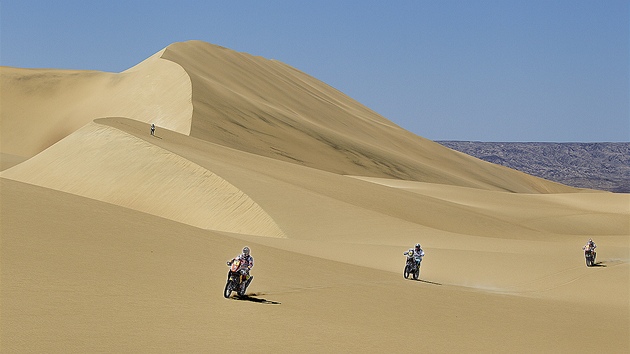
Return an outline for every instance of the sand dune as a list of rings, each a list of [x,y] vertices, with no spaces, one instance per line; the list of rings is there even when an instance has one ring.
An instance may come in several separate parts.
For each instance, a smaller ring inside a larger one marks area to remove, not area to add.
[[[257,261],[249,301],[224,300],[220,293],[225,281],[225,263],[245,243],[239,238],[204,230],[89,199],[0,178],[3,195],[2,228],[2,351],[39,352],[84,352],[101,351],[148,352],[233,350],[235,328],[242,328],[241,318],[248,318],[247,338],[251,348],[263,351],[377,351],[407,352],[410,339],[421,337],[424,348],[436,352],[536,351],[551,352],[578,352],[589,351],[622,352],[628,348],[627,286],[627,262],[594,269],[584,268],[579,252],[542,255],[524,272],[509,273],[500,266],[526,254],[487,252],[486,266],[473,269],[487,279],[504,277],[520,283],[512,289],[463,288],[439,282],[440,272],[466,279],[478,255],[470,255],[467,264],[449,264],[470,252],[428,247],[421,283],[404,280],[399,272],[387,272],[352,264],[358,254],[378,261],[393,254],[401,267],[401,252],[389,252],[387,246],[373,245],[372,253],[362,244],[335,243],[343,263],[304,254],[323,245],[331,250],[331,241],[304,243],[292,250],[260,244],[248,240]],[[600,241],[603,258],[608,245]],[[280,239],[259,237],[267,242]]]
[[[153,122],[163,127],[186,134],[190,133],[190,123],[192,115],[190,79],[180,66],[168,61],[160,59],[161,51],[139,64],[122,73],[109,73],[89,71],[45,70],[25,69],[5,67],[0,68],[0,105],[1,109],[0,132],[0,149],[2,153],[26,158],[30,158],[96,118],[111,116],[122,116],[145,122]]]
[[[157,122],[158,126],[233,148],[336,173],[412,180],[518,192],[567,192],[575,189],[540,179],[459,153],[408,132],[331,87],[282,63],[196,41],[172,44],[133,68],[119,74],[52,71],[25,71],[21,69],[3,68],[0,72],[2,95],[2,130],[8,137],[2,137],[3,153],[26,157],[31,157],[95,118],[111,116],[126,117],[145,122]],[[27,140],[9,137],[20,136],[12,131],[35,137]],[[32,96],[35,87],[41,94]]]
[[[283,233],[263,209],[244,193],[219,176],[184,158],[111,127],[90,123],[37,156],[6,172],[2,176],[71,193],[145,212],[201,228],[282,238]]]
[[[166,48],[162,57],[181,65],[190,76],[193,88],[193,117],[190,135],[236,149],[303,165],[335,173],[383,177],[522,192],[566,192],[572,190],[559,185],[474,159],[408,132],[326,84],[282,63],[195,41],[174,44]]]
[[[477,160],[411,134],[334,89],[282,63],[194,41],[172,45],[121,74],[1,68],[2,171],[0,177],[0,352],[209,352],[235,350],[239,338],[246,336],[249,350],[260,352],[406,352],[416,343],[429,352],[629,352],[630,343],[630,195],[574,189]],[[246,244],[253,249],[255,278],[246,299],[223,299],[227,261]],[[420,282],[403,279],[404,250],[420,241],[426,252]],[[598,243],[598,267],[586,268],[580,248],[589,237]],[[148,122],[157,121],[156,136],[150,136]]]

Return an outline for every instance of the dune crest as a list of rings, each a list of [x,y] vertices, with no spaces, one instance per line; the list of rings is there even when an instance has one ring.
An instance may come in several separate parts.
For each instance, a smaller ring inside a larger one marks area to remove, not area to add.
[[[543,193],[574,192],[578,189],[551,182],[459,153],[411,133],[328,85],[284,63],[230,50],[199,41],[173,43],[136,66],[118,74],[98,72],[20,69],[3,67],[0,71],[2,142],[0,149],[8,161],[21,161],[12,157],[30,158],[97,117],[125,117],[236,149],[334,173],[389,178],[522,193]]]
[[[283,237],[283,232],[265,211],[243,192],[212,172],[186,159],[112,127],[90,123],[33,158],[2,173],[3,177],[62,191],[141,211],[205,229],[272,237]]]
[[[531,193],[572,192],[576,189],[537,178],[456,152],[407,131],[330,86],[298,70],[280,62],[238,52],[199,41],[173,43],[165,49],[162,57],[180,64],[191,78],[193,114],[190,136],[244,151],[335,173],[410,180],[463,186],[484,189]]]
[[[79,71],[44,69],[24,69],[0,66],[0,150],[3,154],[19,156],[24,159],[32,157],[96,118],[112,116],[122,116],[148,123],[152,122],[164,128],[186,134],[190,132],[192,114],[190,78],[178,64],[160,58],[162,50],[137,65],[121,73],[111,73],[92,71]]]

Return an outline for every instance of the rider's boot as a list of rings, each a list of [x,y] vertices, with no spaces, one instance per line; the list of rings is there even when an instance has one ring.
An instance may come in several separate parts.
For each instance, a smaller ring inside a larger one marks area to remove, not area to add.
[[[247,288],[250,284],[253,279],[253,276],[251,275],[247,275],[247,279],[245,285],[245,289],[247,289]]]

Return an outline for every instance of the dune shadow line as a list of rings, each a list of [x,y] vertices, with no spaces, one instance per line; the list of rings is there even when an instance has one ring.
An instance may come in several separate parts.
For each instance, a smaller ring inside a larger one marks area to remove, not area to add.
[[[255,294],[247,295],[248,294],[241,296],[235,296],[234,299],[242,301],[247,301],[266,304],[281,304],[280,302],[268,300],[263,298],[255,297],[259,294]]]

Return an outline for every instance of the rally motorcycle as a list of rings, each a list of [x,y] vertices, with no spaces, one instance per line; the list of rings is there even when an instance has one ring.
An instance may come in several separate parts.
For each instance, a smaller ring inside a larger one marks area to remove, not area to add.
[[[230,264],[230,269],[228,273],[228,277],[224,292],[224,297],[229,298],[232,292],[235,291],[237,292],[238,296],[244,296],[247,288],[251,282],[254,276],[249,276],[246,280],[242,281],[244,277],[245,279],[246,270],[239,270],[241,263],[240,259],[236,259]]]
[[[588,248],[584,250],[585,258],[587,267],[591,267],[595,265],[596,252],[592,249],[590,248]]]
[[[404,270],[404,276],[407,280],[408,279],[410,274],[412,275],[414,280],[418,280],[420,272],[420,269],[413,256],[413,254],[407,256],[406,264]]]

